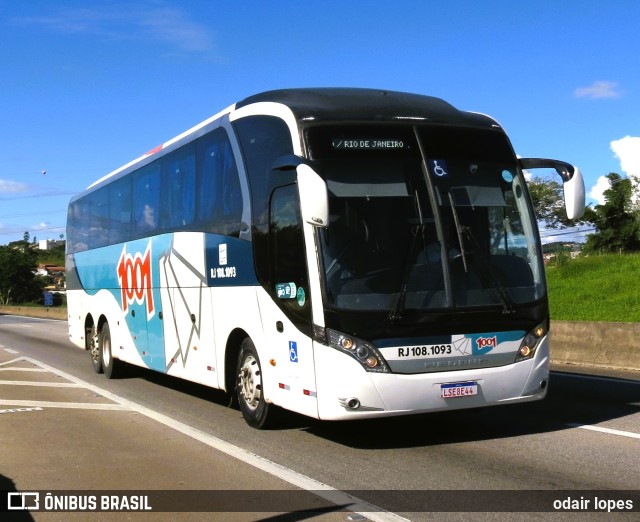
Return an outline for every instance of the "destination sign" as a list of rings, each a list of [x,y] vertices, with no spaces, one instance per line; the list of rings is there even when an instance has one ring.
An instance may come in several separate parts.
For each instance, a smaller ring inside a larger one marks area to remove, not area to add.
[[[332,144],[333,148],[339,150],[379,150],[402,149],[406,146],[402,140],[392,139],[333,139]]]

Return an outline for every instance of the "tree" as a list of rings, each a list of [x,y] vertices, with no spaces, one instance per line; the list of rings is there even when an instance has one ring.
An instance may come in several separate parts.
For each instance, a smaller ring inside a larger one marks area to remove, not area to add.
[[[589,222],[595,226],[596,233],[588,235],[584,250],[588,252],[629,252],[640,251],[640,213],[633,201],[634,187],[630,178],[622,178],[618,173],[610,173],[607,177],[609,181],[609,188],[604,192],[605,204],[597,205],[587,217]]]
[[[527,184],[537,219],[543,222],[547,228],[558,229],[566,228],[584,222],[584,219],[575,221],[567,219],[564,201],[563,189],[562,184],[554,179],[549,178],[533,177]]]
[[[37,299],[41,290],[35,279],[36,261],[35,254],[30,250],[25,251],[7,246],[0,246],[0,304],[18,303]]]

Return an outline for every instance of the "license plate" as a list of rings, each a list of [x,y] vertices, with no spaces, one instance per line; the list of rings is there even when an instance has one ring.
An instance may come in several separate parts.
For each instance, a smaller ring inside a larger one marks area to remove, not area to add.
[[[453,383],[441,384],[441,398],[453,398],[477,395],[478,393],[478,387],[477,382],[461,382],[457,383]]]

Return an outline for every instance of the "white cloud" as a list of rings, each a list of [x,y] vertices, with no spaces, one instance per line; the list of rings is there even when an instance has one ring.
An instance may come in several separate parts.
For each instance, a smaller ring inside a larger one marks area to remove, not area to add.
[[[634,137],[629,135],[617,140],[610,142],[610,147],[613,152],[615,157],[620,161],[620,171],[630,177],[640,181],[640,137]],[[604,191],[610,188],[610,181],[604,176],[600,176],[596,183],[591,189],[589,196],[601,204],[605,204]]]
[[[633,137],[628,135],[621,139],[612,141],[610,146],[615,155],[620,161],[621,170],[629,176],[631,177],[640,178],[640,137]]]
[[[621,170],[636,181],[640,182],[640,137],[635,137],[627,135],[623,138],[611,142],[610,146],[615,155],[620,161]],[[636,193],[632,200],[637,204],[640,202],[640,194]]]
[[[167,43],[189,52],[205,52],[212,51],[214,47],[213,41],[209,32],[205,26],[189,19],[183,12],[173,8],[162,8],[143,13],[136,22],[139,26],[145,29],[146,34],[153,38]]]
[[[605,98],[620,98],[622,94],[618,87],[618,83],[609,81],[597,81],[590,85],[591,86],[577,88],[574,92],[574,96],[578,98],[600,99]]]
[[[67,34],[80,34],[89,33],[104,39],[117,41],[132,40],[162,43],[183,52],[196,53],[209,53],[215,51],[215,44],[210,29],[199,20],[192,19],[185,11],[171,7],[165,7],[161,4],[144,4],[134,7],[127,3],[122,5],[114,4],[108,7],[94,8],[90,7],[60,10],[53,14],[30,17],[13,18],[9,21],[16,26],[38,26],[50,31]]]
[[[13,194],[24,193],[28,191],[29,187],[25,184],[8,180],[0,179],[0,194]]]
[[[602,176],[598,178],[598,179],[595,185],[591,189],[589,196],[593,199],[597,201],[597,203],[601,205],[605,203],[604,192],[610,188],[609,178]]]

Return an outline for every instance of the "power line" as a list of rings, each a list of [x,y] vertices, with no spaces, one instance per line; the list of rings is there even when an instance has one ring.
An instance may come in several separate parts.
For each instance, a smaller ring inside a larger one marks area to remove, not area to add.
[[[63,209],[59,210],[43,211],[37,212],[33,212],[17,214],[10,214],[0,215],[0,219],[15,218],[20,217],[24,217],[37,215],[38,216],[48,214],[65,213],[67,209]]]
[[[51,197],[55,197],[71,195],[77,194],[80,191],[76,191],[72,192],[64,192],[45,194],[36,194],[17,196],[4,197],[0,197],[0,201],[11,201],[19,199],[34,199]]]
[[[14,235],[24,233],[25,231],[30,233],[36,234],[42,231],[51,231],[55,230],[58,231],[62,231],[66,229],[66,225],[56,225],[58,226],[38,227],[23,227],[4,230],[0,229],[0,235]]]
[[[592,232],[596,230],[594,226],[593,228],[573,230],[565,230],[561,232],[553,232],[549,230],[540,231],[540,235],[541,239],[545,239],[551,237],[566,235],[577,235],[589,232]]]

